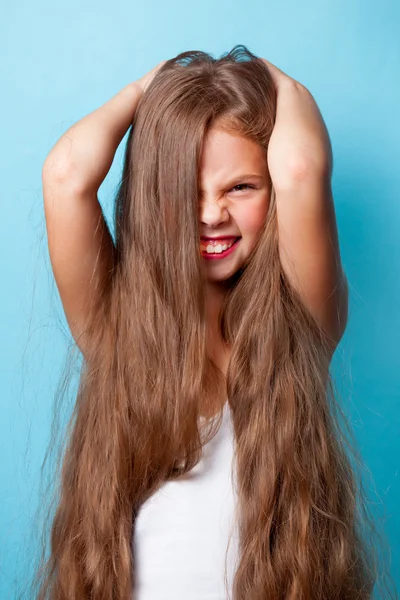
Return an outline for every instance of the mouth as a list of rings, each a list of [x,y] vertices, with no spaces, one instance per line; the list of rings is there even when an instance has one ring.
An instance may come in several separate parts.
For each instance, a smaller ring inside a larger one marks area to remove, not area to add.
[[[205,250],[201,250],[202,257],[206,260],[217,260],[222,259],[232,254],[235,250],[239,244],[241,237],[235,239],[232,245],[224,250],[222,250],[222,245],[218,245],[214,248],[215,252],[208,252]],[[205,246],[206,242],[201,245]]]

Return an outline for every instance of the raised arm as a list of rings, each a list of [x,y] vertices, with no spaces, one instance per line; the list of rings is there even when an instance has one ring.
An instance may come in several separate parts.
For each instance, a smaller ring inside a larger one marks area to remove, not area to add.
[[[45,160],[42,171],[43,195],[50,257],[54,275],[70,330],[80,350],[85,354],[85,341],[83,333],[93,293],[107,283],[112,273],[115,260],[115,250],[112,238],[105,221],[97,195],[98,189],[109,171],[117,148],[132,121],[138,103],[145,87],[158,67],[141,79],[126,86],[106,103],[74,124],[57,142]]]
[[[297,290],[305,305],[330,337],[332,355],[343,334],[347,324],[348,310],[348,289],[347,280],[342,266],[331,181],[333,159],[329,135],[321,114],[312,94],[300,83],[290,78],[279,69],[264,59],[274,80],[277,91],[277,115],[268,150],[268,161],[271,177],[276,193],[279,246],[282,267],[292,286]]]

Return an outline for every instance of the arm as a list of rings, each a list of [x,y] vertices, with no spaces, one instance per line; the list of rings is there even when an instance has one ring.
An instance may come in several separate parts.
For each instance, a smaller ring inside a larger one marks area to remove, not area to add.
[[[65,184],[74,181],[74,187],[82,191],[96,192],[109,171],[116,151],[123,137],[131,124],[140,98],[158,70],[167,61],[163,61],[138,80],[127,85],[108,101],[70,127],[57,142],[46,159],[43,169],[43,176]]]
[[[81,192],[96,192],[110,169],[117,148],[130,125],[142,92],[137,83],[133,82],[125,87],[107,102],[71,126],[67,131],[57,142],[47,157],[43,167],[43,176],[46,180],[50,179],[61,184],[72,185]]]
[[[111,235],[107,227],[97,195],[97,191],[111,165],[117,147],[130,124],[144,87],[149,80],[150,73],[137,82],[127,86],[108,102],[73,125],[58,141],[46,159],[42,171],[43,194],[49,251],[53,272],[70,330],[82,353],[86,353],[86,340],[83,335],[89,311],[95,297],[111,277],[115,261],[115,249]]]
[[[347,323],[348,305],[348,287],[341,261],[333,197],[331,188],[332,152],[328,133],[319,110],[311,94],[305,87],[288,77],[273,65],[267,63],[277,89],[277,109],[276,120],[268,151],[268,165],[276,195],[279,236],[279,248],[282,267],[290,283],[300,295],[306,307],[332,339],[332,353],[342,337]]]
[[[331,176],[333,163],[331,143],[327,129],[318,107],[312,95],[302,84],[288,76],[279,69],[266,60],[262,59],[267,66],[273,79],[277,93],[277,106],[275,124],[271,137],[268,150],[268,165],[275,188],[283,186],[290,181],[292,177],[309,169],[320,174]]]

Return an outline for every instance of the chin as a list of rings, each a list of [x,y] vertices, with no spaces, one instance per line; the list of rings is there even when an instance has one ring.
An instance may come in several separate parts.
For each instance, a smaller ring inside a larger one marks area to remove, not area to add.
[[[233,270],[231,270],[225,274],[216,274],[206,273],[206,278],[209,283],[233,284],[236,281],[243,271],[244,263],[241,263],[235,266]]]

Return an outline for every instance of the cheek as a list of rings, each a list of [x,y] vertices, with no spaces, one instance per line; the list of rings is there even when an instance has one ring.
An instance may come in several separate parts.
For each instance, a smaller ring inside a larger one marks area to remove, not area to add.
[[[240,214],[238,214],[236,219],[241,231],[242,236],[257,236],[264,225],[269,206],[268,198],[261,199],[263,200],[249,203],[245,206],[241,207]]]

